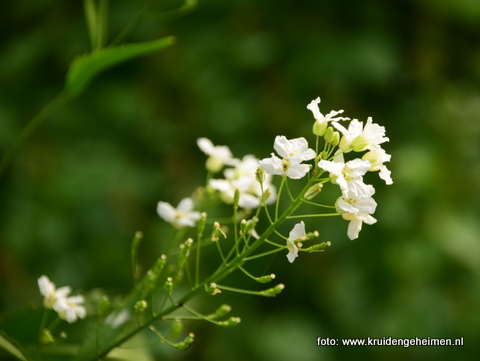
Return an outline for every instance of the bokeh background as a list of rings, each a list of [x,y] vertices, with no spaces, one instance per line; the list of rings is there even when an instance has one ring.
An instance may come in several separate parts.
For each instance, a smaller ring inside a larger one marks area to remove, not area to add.
[[[238,327],[225,329],[201,322],[188,323],[186,328],[198,334],[192,349],[182,352],[163,346],[151,348],[157,359],[188,360],[307,360],[426,360],[472,360],[480,346],[480,2],[474,0],[370,0],[356,1],[200,0],[196,11],[175,19],[161,14],[181,5],[182,1],[151,1],[151,12],[143,17],[127,41],[147,41],[174,34],[179,42],[167,50],[116,67],[99,76],[82,96],[56,112],[24,144],[0,179],[0,306],[2,315],[39,298],[35,279],[45,273],[58,284],[86,290],[99,287],[112,295],[127,293],[131,286],[130,242],[135,231],[140,230],[146,235],[139,255],[146,268],[153,261],[170,229],[154,212],[159,199],[176,204],[205,181],[204,156],[196,147],[196,139],[204,135],[217,144],[228,144],[237,158],[251,152],[260,158],[269,156],[275,135],[309,138],[313,119],[305,105],[320,95],[322,111],[345,109],[345,115],[365,120],[368,115],[386,128],[390,141],[384,148],[393,156],[389,166],[395,183],[389,187],[372,177],[368,179],[376,186],[377,224],[363,228],[359,240],[348,241],[344,220],[308,221],[308,227],[319,229],[322,239],[333,244],[324,254],[301,254],[294,264],[287,264],[283,254],[264,261],[258,271],[275,274],[287,289],[275,299],[220,294],[216,303],[229,302],[243,321]],[[62,90],[65,74],[72,59],[90,50],[82,3],[55,0],[2,1],[0,12],[0,148],[1,154],[35,114]],[[403,337],[464,338],[464,347],[316,347],[316,337],[344,338]],[[114,38],[144,4],[140,1],[110,1],[110,39]],[[228,282],[254,288],[259,286],[234,277]],[[207,314],[212,306],[206,301],[202,306]]]

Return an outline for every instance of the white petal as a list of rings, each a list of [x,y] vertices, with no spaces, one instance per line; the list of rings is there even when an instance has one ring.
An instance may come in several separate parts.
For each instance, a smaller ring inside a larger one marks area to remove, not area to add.
[[[282,160],[276,156],[272,154],[272,158],[266,158],[262,160],[259,162],[260,168],[264,170],[266,172],[273,175],[282,175],[283,171]]]
[[[212,154],[214,150],[214,146],[212,142],[207,138],[198,138],[197,140],[197,144],[198,146],[205,154],[210,155]]]
[[[160,201],[157,206],[157,211],[158,215],[166,221],[170,223],[174,222],[175,218],[176,211],[173,207],[173,206],[166,202]]]
[[[49,297],[50,293],[55,292],[55,285],[51,282],[47,276],[43,275],[37,280],[37,281],[41,294],[45,297]]]
[[[289,252],[286,257],[287,257],[290,263],[293,263],[296,257],[297,259],[298,255],[298,249],[294,242],[289,239],[287,239],[287,247],[289,251]]]
[[[183,199],[182,199],[177,207],[177,210],[183,212],[188,212],[192,210],[193,210],[194,206],[193,200],[190,198],[185,198]]]
[[[324,117],[320,111],[318,105],[321,101],[320,97],[315,98],[317,99],[311,101],[307,106],[307,110],[308,108],[311,112],[312,111],[314,118],[319,121],[322,122],[324,121]]]
[[[379,177],[385,181],[387,185],[389,185],[393,184],[393,181],[391,177],[391,172],[385,165],[381,166],[379,174]]]
[[[291,164],[288,168],[285,173],[286,176],[292,179],[298,179],[302,178],[307,174],[310,169],[310,166],[306,164]]]
[[[306,236],[305,227],[305,225],[303,221],[302,221],[298,223],[297,223],[289,234],[289,238],[292,242],[296,240],[301,239]]]
[[[358,219],[360,218],[356,218],[351,220],[348,226],[348,229],[347,234],[350,240],[354,240],[354,239],[358,238],[360,230],[361,230],[362,226],[362,220]]]
[[[340,162],[335,162],[323,160],[320,160],[318,164],[319,167],[338,177],[339,176],[340,176],[345,164]]]
[[[63,297],[67,297],[71,292],[71,288],[68,286],[64,286],[56,290],[56,297],[60,297],[59,298]]]
[[[285,136],[277,136],[275,139],[274,144],[274,148],[277,153],[282,157],[288,157],[290,152],[290,147],[291,147],[290,143]]]

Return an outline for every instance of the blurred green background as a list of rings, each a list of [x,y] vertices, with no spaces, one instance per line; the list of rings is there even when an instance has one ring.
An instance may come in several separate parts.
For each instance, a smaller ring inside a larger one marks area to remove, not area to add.
[[[127,40],[131,42],[152,40],[169,35],[177,36],[177,44],[165,50],[111,69],[97,78],[84,95],[59,110],[28,139],[0,179],[0,313],[7,313],[33,300],[40,301],[35,279],[45,273],[58,285],[70,285],[75,289],[103,288],[112,295],[127,293],[131,286],[129,243],[135,231],[141,230],[146,235],[140,251],[143,264],[148,267],[162,249],[162,241],[171,230],[154,212],[159,199],[176,204],[205,181],[204,156],[196,147],[196,138],[206,136],[216,144],[228,144],[237,158],[251,152],[260,158],[269,156],[275,135],[310,138],[313,119],[305,105],[320,95],[322,112],[345,109],[345,115],[365,120],[368,115],[386,128],[390,142],[383,147],[391,154],[392,187],[370,176],[376,190],[378,224],[364,227],[357,241],[346,239],[346,221],[308,222],[306,226],[320,231],[322,240],[333,244],[325,253],[303,254],[291,265],[281,253],[259,265],[259,272],[274,273],[287,288],[274,300],[223,293],[215,298],[216,304],[227,302],[244,322],[234,328],[225,329],[201,322],[189,322],[187,329],[197,333],[197,340],[187,352],[173,350],[164,345],[152,349],[158,359],[193,360],[305,360],[426,360],[471,360],[480,349],[480,4],[477,0],[375,0],[353,1],[200,0],[197,9],[184,17],[167,19],[161,13],[183,4],[179,1],[152,1],[150,10]],[[61,91],[69,62],[90,49],[81,1],[39,0],[1,1],[0,16],[0,153],[4,153],[13,139],[36,113]],[[464,338],[464,347],[316,347],[316,337],[354,338],[387,337]],[[115,37],[143,5],[143,1],[110,1],[110,40]],[[204,302],[202,310],[208,313],[214,306]],[[239,275],[239,283],[254,288]]]

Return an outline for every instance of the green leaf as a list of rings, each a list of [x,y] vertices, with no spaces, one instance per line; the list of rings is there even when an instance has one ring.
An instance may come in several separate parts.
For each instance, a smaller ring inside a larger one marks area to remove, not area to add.
[[[148,42],[121,45],[113,47],[100,49],[76,59],[71,64],[66,77],[66,91],[72,95],[76,96],[82,93],[93,79],[96,76],[103,71],[113,66],[141,56],[149,54],[163,49],[175,43],[175,38],[171,36],[157,40]]]
[[[27,361],[27,359],[20,350],[2,335],[0,333],[0,347],[4,349],[12,355],[16,357],[18,359],[23,361]]]

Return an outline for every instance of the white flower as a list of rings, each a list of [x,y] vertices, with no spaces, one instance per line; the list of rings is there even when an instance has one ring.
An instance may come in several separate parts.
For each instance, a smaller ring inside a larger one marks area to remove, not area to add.
[[[337,115],[343,113],[343,110],[336,111],[332,111],[324,116],[320,111],[318,105],[321,101],[320,97],[316,98],[318,99],[313,100],[307,105],[307,109],[312,110],[313,115],[316,120],[314,126],[314,134],[321,136],[324,134],[327,127],[329,121],[335,122],[339,120],[349,120],[349,118],[343,117],[334,117]]]
[[[352,240],[357,239],[363,223],[372,224],[376,223],[376,219],[369,214],[374,213],[377,205],[374,199],[370,197],[361,199],[340,197],[336,203],[336,208],[337,212],[342,214],[343,219],[351,221],[349,223],[347,234],[351,241]]]
[[[214,173],[218,172],[222,169],[224,165],[234,165],[239,161],[234,159],[232,154],[230,150],[227,146],[214,146],[210,140],[206,138],[200,138],[196,140],[198,146],[203,152],[209,156],[206,163],[206,169]]]
[[[354,118],[350,123],[348,129],[337,123],[333,123],[333,126],[343,134],[343,136],[340,142],[340,148],[344,151],[354,150],[356,152],[360,152],[368,149],[371,150],[379,147],[379,144],[389,141],[389,139],[385,137],[385,127],[372,123],[372,118],[369,116],[364,127],[363,123]]]
[[[66,286],[56,289],[55,284],[51,282],[47,276],[43,275],[38,279],[38,283],[41,294],[44,296],[44,305],[46,308],[55,310],[59,315],[59,317],[70,323],[75,322],[79,318],[86,318],[86,311],[85,307],[81,305],[84,301],[84,296],[77,296],[67,297],[71,291],[70,287]]]
[[[364,198],[373,194],[375,189],[370,185],[366,185],[363,181],[363,176],[370,168],[372,164],[368,161],[359,159],[355,159],[345,163],[338,161],[333,161],[320,160],[318,164],[319,167],[329,172],[335,178],[333,179],[340,187],[344,197],[348,197],[349,193],[352,193],[355,198]]]
[[[193,211],[194,205],[192,198],[184,198],[175,209],[170,203],[160,201],[157,206],[157,212],[161,218],[179,228],[186,226],[190,226],[191,227],[195,226],[197,220],[201,219],[201,213],[199,212]]]
[[[225,179],[211,179],[208,184],[213,188],[221,192],[222,199],[227,203],[233,203],[235,193],[237,189],[240,195],[239,200],[239,207],[246,209],[251,209],[259,207],[262,199],[262,187],[256,177],[256,172],[258,168],[258,159],[252,155],[246,155],[242,160],[238,162],[235,168],[229,168],[224,171]],[[271,180],[271,176],[266,173],[263,183],[263,190],[270,193],[265,203],[270,204],[276,200],[276,191],[274,186],[270,184]]]
[[[54,283],[51,282],[47,276],[43,275],[37,280],[38,284],[41,294],[45,297],[43,302],[45,307],[51,310],[59,298],[65,298],[71,292],[71,288],[67,286],[62,287],[57,290]]]
[[[374,214],[377,204],[372,197],[362,198],[356,198],[350,194],[350,197],[339,197],[336,202],[336,209],[338,213],[349,213],[354,214],[363,213]]]
[[[53,307],[53,308],[59,315],[59,317],[65,320],[70,323],[74,322],[79,318],[85,318],[86,314],[86,308],[80,304],[84,303],[84,297],[80,295],[76,296],[65,298],[59,298]]]
[[[384,180],[388,185],[393,184],[393,181],[391,177],[391,173],[389,169],[382,163],[390,161],[391,155],[387,154],[382,148],[378,147],[374,148],[365,154],[362,158],[364,160],[368,160],[371,164],[369,171],[379,171],[380,178]]]
[[[305,225],[303,221],[299,222],[301,223],[297,223],[289,234],[289,236],[287,239],[287,248],[289,251],[287,257],[290,263],[293,263],[296,257],[298,257],[298,249],[297,244],[301,241],[306,239]]]
[[[274,144],[274,148],[283,159],[279,158],[272,153],[272,158],[266,158],[260,161],[260,167],[268,173],[274,175],[286,176],[292,179],[298,179],[304,177],[310,168],[308,164],[301,164],[301,162],[315,158],[316,155],[313,149],[308,148],[308,143],[305,138],[297,138],[289,140],[284,136],[276,136]]]

